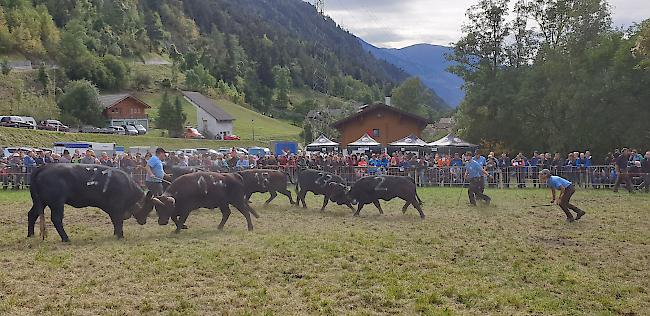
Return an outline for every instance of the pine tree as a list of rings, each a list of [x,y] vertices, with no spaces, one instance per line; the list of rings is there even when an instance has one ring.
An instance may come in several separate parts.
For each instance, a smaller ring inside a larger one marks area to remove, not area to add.
[[[183,111],[181,100],[179,96],[177,96],[175,100],[174,111],[173,121],[171,125],[169,131],[174,133],[178,133],[182,132],[183,129],[186,121],[187,120],[187,116]]]
[[[169,94],[165,91],[162,98],[161,104],[158,110],[158,115],[156,119],[156,124],[158,128],[162,128],[167,130],[171,132],[170,127],[173,126],[174,109],[169,99]]]

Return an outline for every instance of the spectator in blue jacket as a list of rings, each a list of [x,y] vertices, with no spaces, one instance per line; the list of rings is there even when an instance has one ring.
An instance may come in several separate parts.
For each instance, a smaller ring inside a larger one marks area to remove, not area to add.
[[[23,158],[23,170],[25,174],[24,179],[24,183],[25,185],[29,185],[30,177],[32,171],[36,166],[35,154],[34,151],[29,151],[27,155]]]

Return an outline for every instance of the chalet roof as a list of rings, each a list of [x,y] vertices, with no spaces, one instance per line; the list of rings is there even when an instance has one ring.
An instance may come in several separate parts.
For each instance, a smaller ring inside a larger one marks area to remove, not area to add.
[[[375,111],[380,110],[386,110],[412,119],[424,125],[429,124],[429,120],[420,116],[405,111],[382,103],[375,103],[361,107],[358,112],[346,118],[340,120],[332,124],[333,127],[338,128],[346,123],[351,122],[355,120],[364,114]]]
[[[422,147],[427,146],[427,143],[415,135],[409,135],[409,136],[391,143],[390,142],[389,146],[403,147],[416,146],[420,146]]]
[[[349,144],[347,145],[350,146],[366,146],[370,147],[375,146],[381,146],[381,144],[379,143],[374,139],[370,136],[366,134],[363,135],[363,136],[356,141]]]
[[[429,144],[427,145],[434,147],[478,147],[475,145],[470,143],[463,140],[456,135],[452,133],[451,133],[446,136],[436,141]]]
[[[209,98],[198,92],[186,91],[182,91],[183,95],[192,103],[219,121],[233,121],[236,119],[213,102],[214,101]]]
[[[115,105],[128,98],[132,98],[133,99],[144,106],[146,108],[150,108],[150,106],[144,102],[137,98],[127,93],[123,94],[119,94],[101,95],[99,97],[100,106],[102,110],[107,109]]]
[[[339,145],[339,143],[337,143],[329,139],[325,136],[324,135],[320,135],[314,142],[306,146],[309,147],[334,147]]]

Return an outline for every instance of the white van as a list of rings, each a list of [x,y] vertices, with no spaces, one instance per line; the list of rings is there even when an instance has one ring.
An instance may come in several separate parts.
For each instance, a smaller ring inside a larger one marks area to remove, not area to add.
[[[31,124],[32,127],[29,129],[37,129],[37,123],[33,117],[23,116],[22,117],[23,119],[26,123]]]

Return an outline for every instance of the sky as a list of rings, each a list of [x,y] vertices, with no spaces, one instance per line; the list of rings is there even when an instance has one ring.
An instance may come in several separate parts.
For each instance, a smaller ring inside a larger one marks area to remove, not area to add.
[[[344,28],[375,46],[381,47],[400,48],[419,43],[427,43],[441,45],[448,45],[458,40],[461,35],[460,28],[464,20],[465,11],[472,5],[478,2],[477,0],[325,0],[325,14],[331,17]],[[650,18],[650,0],[610,0],[614,26],[629,26],[634,22],[638,22]],[[307,0],[312,4],[314,0]]]

